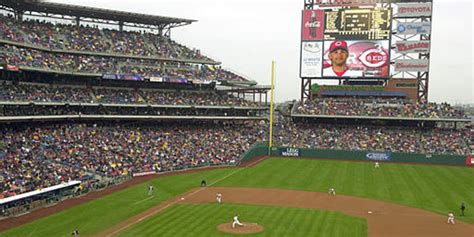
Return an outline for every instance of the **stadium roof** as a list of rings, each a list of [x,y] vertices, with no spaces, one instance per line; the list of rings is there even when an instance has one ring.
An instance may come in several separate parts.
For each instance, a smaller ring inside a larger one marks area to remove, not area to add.
[[[190,24],[197,21],[196,20],[159,16],[146,14],[134,13],[122,11],[110,10],[101,8],[80,6],[74,5],[56,3],[33,0],[0,0],[0,5],[6,6],[15,10],[24,11],[28,11],[46,13],[64,15],[97,19],[141,24],[158,26],[171,25],[183,25]]]

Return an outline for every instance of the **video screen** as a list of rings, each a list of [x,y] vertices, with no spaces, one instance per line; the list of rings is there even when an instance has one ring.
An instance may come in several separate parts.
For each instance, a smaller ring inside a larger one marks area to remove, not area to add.
[[[346,9],[325,10],[325,19],[324,40],[389,40],[391,31],[391,16],[392,14],[391,9],[385,9],[375,8],[371,9],[357,8],[350,8]]]
[[[370,78],[385,78],[389,76],[389,64],[390,60],[389,53],[389,40],[373,41],[366,40],[362,41],[353,41],[337,40],[335,41],[324,41],[323,65],[322,74],[323,77],[335,77]]]

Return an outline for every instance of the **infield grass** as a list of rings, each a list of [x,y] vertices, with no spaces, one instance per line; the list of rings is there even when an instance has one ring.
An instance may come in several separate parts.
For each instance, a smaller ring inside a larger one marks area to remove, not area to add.
[[[174,176],[161,177],[156,179],[81,205],[19,227],[0,233],[1,236],[69,236],[74,228],[80,228],[81,236],[97,233],[150,208],[168,199],[178,195],[198,186],[202,179],[206,179],[209,184],[218,181],[215,186],[248,187],[277,188],[285,189],[326,192],[330,186],[334,186],[338,194],[363,197],[397,203],[427,210],[444,215],[450,211],[454,211],[458,220],[474,224],[474,169],[462,167],[397,164],[388,164],[382,163],[380,169],[375,169],[373,163],[361,162],[318,160],[307,160],[271,158],[254,167],[222,169]],[[147,196],[147,187],[150,183],[156,187],[155,195],[152,199]],[[462,200],[466,204],[466,217],[459,217],[459,207]],[[194,216],[195,220],[202,217]]]
[[[295,237],[320,236],[343,237],[349,236],[356,237],[363,237],[367,236],[367,222],[365,219],[348,216],[337,212],[304,209],[246,205],[226,204],[214,204],[201,205],[185,204],[175,205],[154,216],[123,232],[119,236],[123,237],[146,236],[174,237],[179,236],[194,236],[198,237],[219,236],[236,236],[233,234],[228,234],[217,230],[217,226],[224,223],[231,223],[232,219],[234,213],[238,213],[241,221],[249,223],[257,223],[264,227],[264,231],[256,234],[248,234],[245,236],[290,236]]]

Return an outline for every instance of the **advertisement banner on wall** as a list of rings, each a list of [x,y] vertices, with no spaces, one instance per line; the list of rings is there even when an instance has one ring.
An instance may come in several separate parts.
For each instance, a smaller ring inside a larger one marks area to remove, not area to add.
[[[117,75],[113,74],[103,74],[102,79],[115,80],[117,79]]]
[[[301,36],[302,41],[311,40],[322,40],[323,38],[324,15],[324,11],[322,10],[303,10],[302,23],[302,38]]]
[[[466,165],[469,166],[474,166],[474,157],[470,156],[469,156],[467,157],[466,158]]]
[[[414,17],[431,16],[432,12],[432,4],[428,2],[426,3],[398,3],[396,4],[398,11],[397,9],[396,17]]]
[[[301,49],[301,60],[300,77],[321,77],[322,62],[322,58],[323,42],[306,42],[302,42]]]
[[[164,82],[173,83],[184,84],[188,83],[188,79],[184,78],[164,78],[163,80]]]
[[[392,153],[386,152],[368,152],[367,154],[366,152],[366,157],[368,160],[381,161],[390,161],[392,159],[391,154]]]
[[[398,23],[397,26],[396,32],[398,35],[402,35],[421,34],[430,34],[431,32],[431,22],[412,22],[408,23]]]
[[[298,148],[286,148],[281,150],[281,156],[294,157],[298,157],[300,156],[300,152]]]
[[[396,52],[401,54],[418,53],[428,53],[430,49],[430,41],[398,41],[397,43],[396,41],[396,46],[395,50]]]
[[[429,69],[429,60],[427,59],[411,59],[413,60],[408,59],[404,59],[402,60],[395,60],[394,71],[397,72],[427,72]]]
[[[143,81],[144,79],[143,77],[136,75],[121,75],[121,74],[116,77],[121,80],[138,81]]]
[[[19,71],[19,67],[14,65],[6,65],[6,69],[10,71]]]
[[[159,77],[150,77],[150,81],[153,82],[163,82],[163,78]]]
[[[324,46],[323,77],[340,77],[363,78],[384,78],[389,77],[389,63],[390,59],[389,54],[389,41],[325,41]],[[347,52],[346,56],[339,54],[337,49],[341,49]],[[340,68],[347,68],[344,71],[338,70],[338,64]]]

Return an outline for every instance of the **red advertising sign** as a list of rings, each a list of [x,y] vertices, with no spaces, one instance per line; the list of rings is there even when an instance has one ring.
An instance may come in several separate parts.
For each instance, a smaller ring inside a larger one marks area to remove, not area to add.
[[[307,41],[322,40],[323,38],[324,16],[324,11],[322,10],[303,10],[302,31],[302,41]]]
[[[7,65],[6,68],[7,70],[12,71],[19,71],[19,67],[17,66],[11,65]]]
[[[398,53],[404,54],[411,53],[428,53],[430,49],[430,41],[398,41],[400,42],[396,42],[396,46],[395,51]]]
[[[469,166],[474,166],[474,157],[470,156],[469,155],[466,159],[466,165]]]
[[[425,59],[401,59],[399,60],[395,60],[395,62],[394,71],[399,72],[427,72],[429,69],[429,60]]]
[[[431,3],[427,2],[429,3],[399,3],[397,4],[398,8],[397,16],[400,17],[416,17],[427,16],[431,16],[432,12],[432,8]]]

